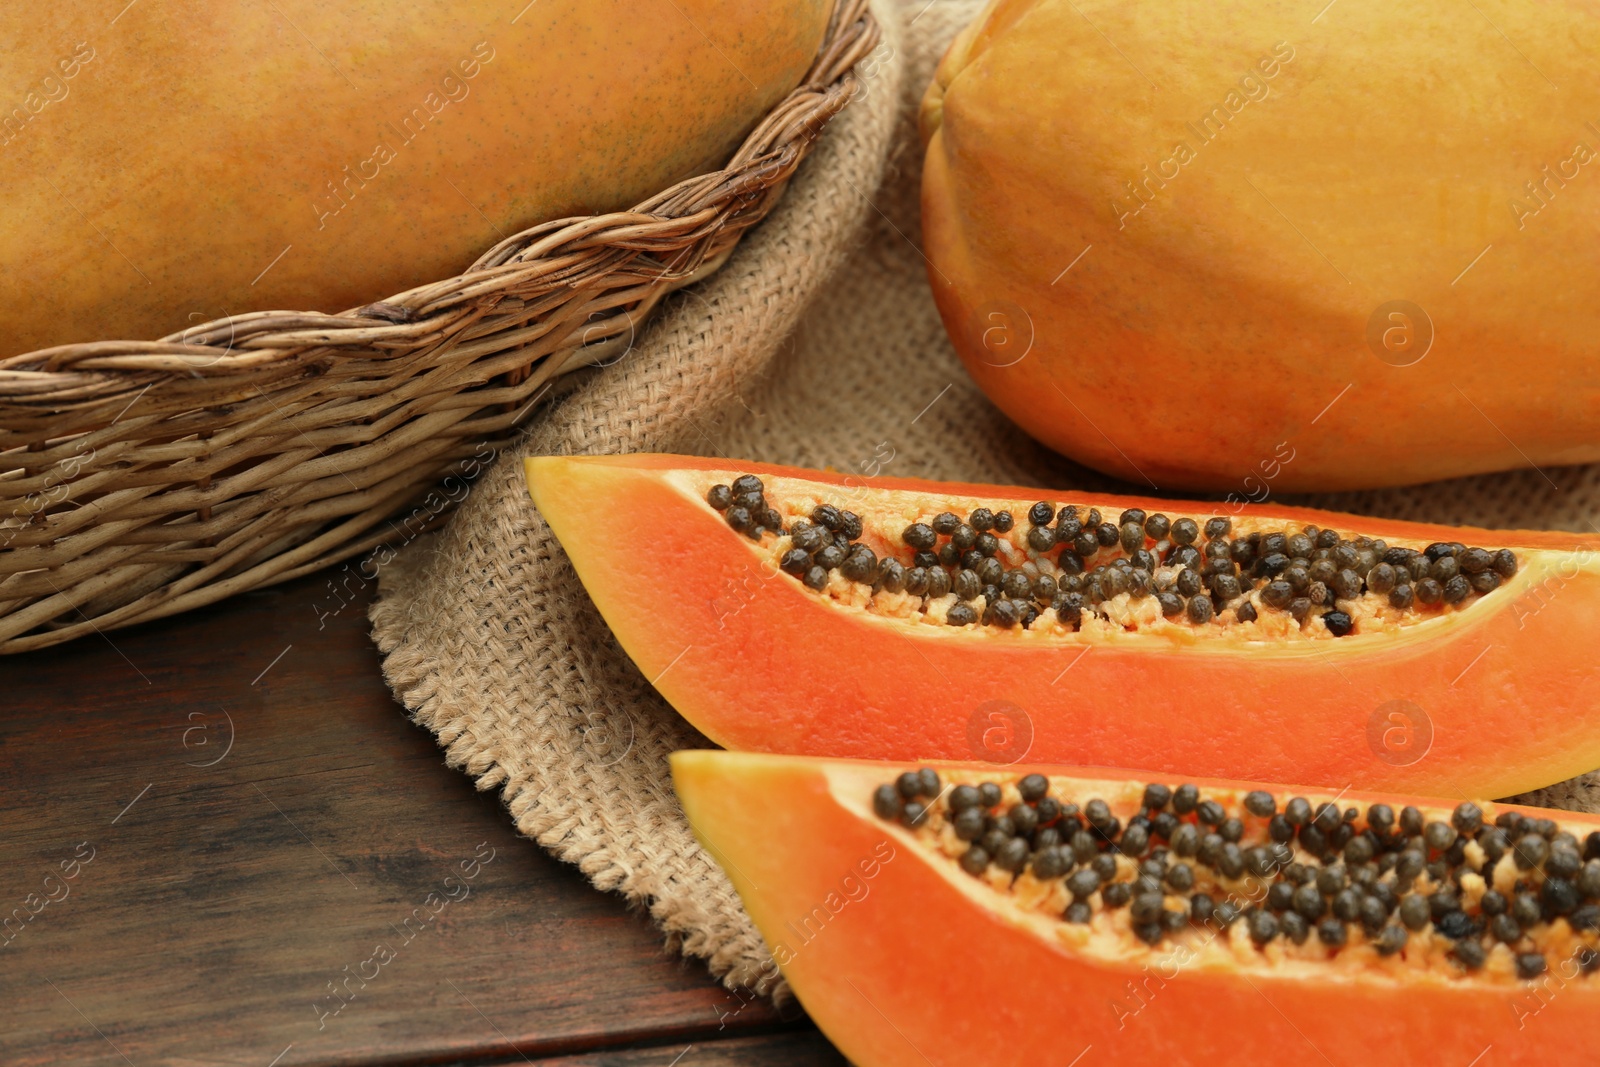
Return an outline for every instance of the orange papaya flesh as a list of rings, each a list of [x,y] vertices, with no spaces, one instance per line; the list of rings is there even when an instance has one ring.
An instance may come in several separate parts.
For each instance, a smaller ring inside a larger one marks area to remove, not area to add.
[[[1098,617],[1074,632],[1041,616],[1030,629],[982,624],[955,626],[895,607],[906,598],[832,576],[820,592],[778,569],[790,534],[754,540],[733,531],[705,495],[747,473],[762,478],[769,503],[796,516],[826,501],[862,516],[862,541],[910,559],[910,547],[889,545],[885,532],[943,511],[1013,510],[1018,538],[1040,490],[896,479],[860,479],[824,472],[671,456],[530,459],[527,468],[532,495],[624,649],[663,695],[705,735],[726,748],[870,758],[1083,761],[1164,771],[1498,797],[1553,783],[1600,765],[1600,726],[1588,714],[1600,686],[1574,639],[1600,626],[1600,557],[1577,535],[1436,527],[1291,508],[1246,507],[1231,517],[1234,530],[1320,527],[1418,549],[1447,539],[1513,551],[1517,570],[1494,590],[1451,605],[1371,608],[1344,638],[1275,608],[1242,625],[1226,611],[1203,624],[1125,612],[1117,625]],[[1052,494],[1118,517],[1128,508],[1206,519],[1216,504]],[[622,514],[648,519],[649,545],[616,534],[603,516]]]
[[[1293,861],[1262,876],[1227,878],[1195,859],[1182,860],[1152,838],[1141,864],[1170,872],[1183,862],[1217,902],[1208,921],[1187,914],[1194,898],[1166,885],[1158,909],[1177,918],[1154,944],[1134,933],[1133,903],[1108,907],[1103,886],[1087,894],[1088,921],[1064,918],[1072,874],[967,873],[952,853],[948,810],[959,785],[999,785],[1003,812],[1022,802],[1019,787],[1037,773],[1059,806],[1099,799],[1127,829],[1158,810],[1181,825],[1198,826],[1197,813],[1143,807],[1148,783],[1180,783],[1121,771],[958,764],[938,766],[939,791],[918,829],[874,812],[875,791],[917,765],[692,750],[672,756],[674,784],[696,834],[729,876],[787,980],[813,1019],[851,1061],[866,1066],[1071,1063],[1091,1049],[1101,1062],[1168,1064],[1205,1062],[1460,1063],[1484,1062],[1558,1064],[1588,1062],[1593,1018],[1600,1009],[1600,950],[1584,916],[1539,918],[1510,943],[1496,940],[1483,913],[1484,879],[1470,870],[1452,890],[1457,907],[1432,914],[1436,883],[1427,870],[1403,890],[1393,867],[1372,880],[1393,890],[1394,909],[1371,934],[1361,921],[1343,922],[1344,944],[1328,945],[1314,929],[1299,946],[1281,933],[1258,944],[1251,929],[1275,909],[1271,885],[1307,877],[1327,920],[1339,901],[1318,888],[1317,874],[1349,881],[1356,864],[1324,864],[1297,844]],[[1367,830],[1372,804],[1455,831],[1456,801],[1200,780],[1197,794],[1243,825],[1242,845],[1268,840],[1270,821],[1246,808],[1245,796],[1270,798],[1281,814],[1298,795],[1311,811],[1356,808],[1352,829]],[[1459,835],[1462,853],[1476,851],[1510,819],[1563,855],[1596,841],[1597,817],[1479,803],[1483,828]],[[1536,895],[1552,876],[1535,865],[1520,869],[1508,853],[1509,881],[1494,861],[1492,879]],[[1411,930],[1400,917],[1408,896],[1428,898],[1430,919]],[[1136,878],[1133,860],[1100,841],[1098,855],[1114,857],[1118,885]],[[1218,915],[1224,902],[1238,913],[1231,923]]]

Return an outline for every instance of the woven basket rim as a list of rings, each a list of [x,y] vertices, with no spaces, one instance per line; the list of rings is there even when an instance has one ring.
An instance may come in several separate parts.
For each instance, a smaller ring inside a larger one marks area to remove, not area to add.
[[[450,333],[452,312],[465,314],[479,291],[535,275],[560,272],[563,258],[598,246],[636,251],[649,248],[649,227],[669,220],[678,225],[721,224],[720,215],[746,188],[760,184],[766,173],[792,165],[797,136],[785,137],[779,150],[765,154],[755,151],[804,99],[841,90],[855,65],[875,46],[881,34],[865,0],[836,0],[814,61],[799,83],[755,125],[723,167],[682,180],[625,210],[544,220],[503,238],[458,274],[335,313],[263,309],[222,317],[154,339],[105,339],[52,346],[0,358],[0,401],[70,407],[126,395],[126,378],[149,387],[152,372],[187,378],[269,373],[275,365],[294,364],[307,349],[394,347],[410,351],[431,333]],[[814,139],[836,108],[819,119],[805,119],[799,138]],[[641,243],[630,246],[628,224],[637,224]],[[6,428],[5,412],[0,409],[0,431]]]

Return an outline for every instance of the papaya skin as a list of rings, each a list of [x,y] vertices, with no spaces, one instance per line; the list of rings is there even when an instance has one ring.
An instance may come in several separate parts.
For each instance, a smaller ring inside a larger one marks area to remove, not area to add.
[[[1600,41],[1592,6],[1572,0],[1439,7],[1419,1],[1342,3],[1316,20],[1289,0],[1223,7],[1192,0],[1161,4],[1065,0],[996,0],[951,48],[924,100],[922,215],[932,291],[956,349],[981,388],[1030,434],[1070,457],[1143,487],[1236,491],[1287,440],[1299,455],[1272,483],[1275,491],[1319,491],[1407,484],[1490,471],[1600,461],[1600,314],[1586,250],[1600,241],[1600,84],[1586,73]],[[1381,307],[1406,300],[1426,314],[1393,320]],[[1195,131],[1216,106],[1226,122]]]
[[[0,12],[0,187],[7,191],[0,217],[0,357],[75,341],[156,338],[224,315],[275,309],[339,312],[459,273],[506,235],[551,218],[626,209],[683,178],[721,166],[768,110],[796,85],[814,58],[831,11],[831,0],[598,0],[517,7],[472,0],[218,5],[195,0],[130,6],[111,25],[106,5],[64,0]],[[71,63],[80,42],[93,58]]]
[[[985,756],[968,734],[990,724],[1032,731],[1031,746],[1015,758],[1147,767],[1158,771],[1461,795],[1508,796],[1600,767],[1600,726],[1591,711],[1600,695],[1581,636],[1600,631],[1600,555],[1575,535],[1436,527],[1290,508],[1247,507],[1240,513],[1290,519],[1393,540],[1474,540],[1518,550],[1523,562],[1518,574],[1468,609],[1391,632],[1291,643],[1181,641],[1148,633],[1101,642],[993,628],[910,624],[827,602],[771,567],[757,546],[728,530],[716,511],[682,485],[681,471],[802,478],[861,503],[875,490],[914,490],[940,500],[985,501],[997,507],[1046,498],[1115,509],[1135,506],[1182,515],[1184,503],[845,475],[759,464],[663,455],[529,459],[526,468],[532,496],[625,651],[669,702],[714,742],[731,749],[882,759],[971,759]],[[1392,700],[1415,703],[1431,726],[1431,745],[1420,757],[1389,729],[1407,727],[1383,710]],[[594,517],[621,513],[650,517],[648,566],[636,546]]]
[[[1130,946],[1126,960],[1086,958],[994,902],[1000,896],[917,848],[907,830],[872,818],[867,801],[871,788],[914,766],[688,750],[671,756],[675,787],[694,831],[729,877],[802,1005],[847,1058],[863,1067],[926,1067],[930,1065],[1070,1063],[1088,1047],[1100,1061],[1151,1064],[1318,1062],[1387,1064],[1470,1063],[1491,1045],[1494,1063],[1574,1064],[1586,1061],[1592,1021],[1600,1006],[1600,983],[1587,979],[1510,984],[1479,979],[1342,970],[1325,978],[1201,960],[1186,965],[1170,949]],[[1020,767],[1007,770],[1088,777],[1111,787],[1163,777],[1066,768]],[[1452,802],[1348,793],[1342,798],[1360,806],[1375,800],[1448,809]],[[1519,808],[1585,827],[1600,826],[1594,817]],[[1201,787],[1248,788],[1244,783],[1199,782]]]

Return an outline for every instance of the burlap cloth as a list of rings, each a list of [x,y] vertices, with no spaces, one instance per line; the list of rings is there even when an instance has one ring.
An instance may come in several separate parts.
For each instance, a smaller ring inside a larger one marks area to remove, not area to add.
[[[764,947],[727,880],[691,835],[670,786],[666,756],[677,749],[709,744],[659,697],[616,644],[527,495],[520,462],[523,454],[665,451],[752,459],[870,473],[1094,489],[1118,486],[1043,450],[1005,420],[969,382],[947,340],[924,281],[917,202],[920,161],[914,121],[916,103],[949,39],[981,6],[974,0],[875,0],[885,42],[863,69],[864,91],[831,125],[774,213],[746,239],[722,271],[695,289],[675,295],[625,359],[582,378],[476,485],[446,529],[406,548],[380,572],[380,597],[370,614],[388,681],[418,722],[435,733],[451,764],[502,795],[519,830],[605,888],[647,908],[675,948],[705,960],[729,984],[775,993],[780,985]],[[1518,472],[1417,488],[1346,494],[1314,500],[1320,506],[1438,522],[1585,529],[1600,512],[1600,467]],[[1600,773],[1567,782],[1529,798],[1533,803],[1600,811]],[[626,527],[632,518],[596,516]]]

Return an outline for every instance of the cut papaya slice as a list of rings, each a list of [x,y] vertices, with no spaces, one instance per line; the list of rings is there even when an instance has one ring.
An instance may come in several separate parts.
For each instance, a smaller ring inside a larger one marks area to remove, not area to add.
[[[882,479],[672,456],[530,459],[527,472],[533,497],[622,646],[669,701],[710,739],[730,749],[873,758],[1078,761],[1172,772],[1502,797],[1562,780],[1600,765],[1600,677],[1588,663],[1587,636],[1600,632],[1600,556],[1578,535],[1425,526],[1301,509],[1045,493],[1027,489]]]
[[[729,876],[800,1002],[848,1058],[864,1067],[1091,1063],[1573,1064],[1592,1061],[1593,1023],[1600,1005],[1600,818],[1539,809],[1220,781],[1194,781],[1067,768],[892,764],[694,750],[672,756],[674,783],[695,832]]]

